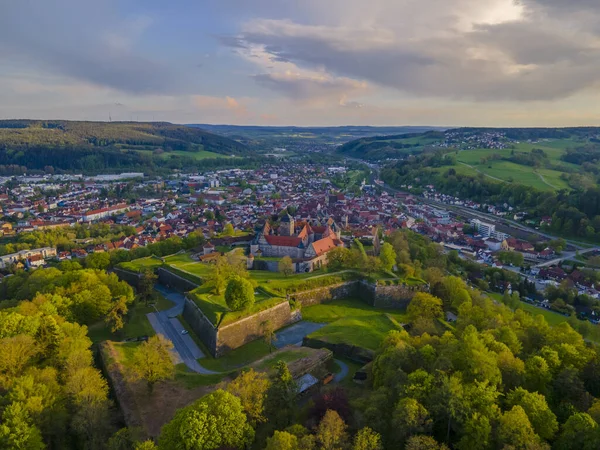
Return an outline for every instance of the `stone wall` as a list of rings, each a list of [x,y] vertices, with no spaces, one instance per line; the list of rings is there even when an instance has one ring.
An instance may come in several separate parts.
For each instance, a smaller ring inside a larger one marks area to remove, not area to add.
[[[161,267],[157,269],[158,281],[161,284],[165,286],[176,290],[183,293],[190,291],[198,287],[199,285],[170,271],[165,269]]]
[[[374,352],[371,350],[351,345],[341,343],[339,344],[335,344],[322,340],[305,337],[303,340],[303,346],[320,349],[321,348],[325,348],[331,350],[336,357],[341,358],[347,358],[358,363],[363,364],[370,362],[374,359]]]
[[[126,282],[137,289],[141,274],[129,271],[116,267],[112,271],[119,277],[119,279]]]
[[[210,321],[192,300],[186,298],[182,315],[186,322],[189,324],[193,331],[200,339],[213,356],[216,356],[217,336],[217,330]]]
[[[357,281],[350,281],[329,286],[317,288],[310,290],[290,294],[290,299],[299,302],[304,307],[323,303],[337,299],[347,298],[352,297],[357,295]]]
[[[240,347],[245,344],[262,337],[263,333],[263,322],[270,320],[275,330],[291,324],[298,321],[301,317],[297,314],[293,314],[288,301],[283,302],[271,308],[240,320],[231,324],[219,327],[217,334],[217,339],[215,352],[215,356],[221,356],[229,351]]]
[[[280,261],[271,261],[263,260],[256,258],[254,260],[253,270],[261,270],[273,272],[278,272],[279,262]]]
[[[377,285],[374,290],[373,302],[373,306],[377,308],[394,309],[406,309],[408,305],[416,293],[421,292],[427,292],[428,290],[427,286],[415,286],[399,285],[383,286]]]

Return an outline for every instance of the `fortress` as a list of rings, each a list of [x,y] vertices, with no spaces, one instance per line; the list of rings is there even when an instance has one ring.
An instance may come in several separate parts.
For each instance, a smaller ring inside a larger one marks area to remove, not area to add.
[[[251,243],[250,252],[253,257],[263,256],[268,257],[280,257],[289,256],[293,260],[297,272],[309,272],[327,264],[327,253],[334,248],[343,246],[341,239],[341,231],[331,217],[323,226],[319,223],[311,224],[307,222],[298,223],[287,213],[282,219],[277,231],[267,222]]]

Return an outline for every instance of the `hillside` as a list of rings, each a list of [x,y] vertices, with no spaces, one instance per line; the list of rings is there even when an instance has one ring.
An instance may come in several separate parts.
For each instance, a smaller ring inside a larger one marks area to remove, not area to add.
[[[233,156],[243,156],[247,151],[246,146],[228,138],[211,133],[201,129],[167,123],[113,122],[88,122],[53,120],[44,121],[32,120],[1,120],[0,125],[0,166],[13,165],[42,170],[50,166],[55,169],[66,170],[100,171],[107,169],[125,169],[142,168],[166,162],[169,167],[182,158],[186,162],[209,158],[219,158]]]
[[[440,131],[427,131],[423,133],[400,134],[385,136],[374,136],[353,140],[342,145],[338,148],[337,152],[350,157],[371,160],[381,160],[391,158],[400,158],[408,154],[420,152],[424,147],[444,141],[444,133]]]
[[[271,146],[279,146],[288,148],[306,143],[328,146],[343,144],[349,141],[373,136],[390,135],[399,135],[409,133],[420,133],[432,130],[443,130],[442,128],[419,126],[395,127],[353,126],[313,127],[279,126],[246,126],[224,125],[190,124],[189,127],[198,127],[237,140],[251,147],[259,149]]]

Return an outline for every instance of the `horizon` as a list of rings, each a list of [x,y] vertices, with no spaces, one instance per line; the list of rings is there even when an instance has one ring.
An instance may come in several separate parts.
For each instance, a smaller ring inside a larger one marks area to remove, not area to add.
[[[360,0],[285,2],[274,0],[206,2],[183,0],[168,4],[154,0],[90,2],[71,0],[54,0],[42,3],[27,0],[5,4],[0,21],[0,55],[6,63],[0,70],[0,118],[106,121],[109,115],[115,120],[164,121],[183,124],[209,123],[248,126],[426,126],[447,127],[449,122],[471,127],[567,127],[600,125],[598,73],[600,69],[600,10],[588,0],[573,0],[567,7],[557,0],[428,0],[424,2],[374,0],[366,10]]]

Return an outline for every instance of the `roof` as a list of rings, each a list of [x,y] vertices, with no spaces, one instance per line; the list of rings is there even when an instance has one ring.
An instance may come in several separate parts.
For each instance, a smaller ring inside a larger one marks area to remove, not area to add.
[[[302,393],[306,391],[318,383],[318,379],[312,375],[310,374],[306,374],[301,377],[296,380],[296,381],[298,388],[298,394]]]
[[[321,255],[336,247],[337,247],[336,242],[340,242],[329,237],[325,238],[321,239],[312,243],[313,248],[317,256]]]
[[[277,236],[271,235],[264,235],[265,238],[268,244],[276,246],[293,247],[297,247],[302,243],[302,239],[298,237]]]

